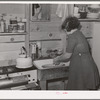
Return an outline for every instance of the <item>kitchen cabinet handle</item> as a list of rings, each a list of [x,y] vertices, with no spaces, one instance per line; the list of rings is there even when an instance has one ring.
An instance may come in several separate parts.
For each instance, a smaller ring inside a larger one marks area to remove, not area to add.
[[[49,33],[49,37],[52,37],[53,35],[53,33]]]
[[[14,40],[14,38],[11,38],[10,41],[13,42]]]

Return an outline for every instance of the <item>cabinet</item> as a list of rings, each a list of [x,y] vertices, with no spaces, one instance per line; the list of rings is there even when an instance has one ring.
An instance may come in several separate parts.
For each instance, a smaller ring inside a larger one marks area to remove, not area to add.
[[[56,14],[57,4],[52,4],[54,5],[50,4],[50,21],[34,21],[32,22],[31,20],[30,25],[30,41],[37,40],[42,40],[40,41],[49,40],[55,40],[60,39],[60,33],[62,33],[58,30],[60,30],[60,24],[62,23],[60,18],[56,16]]]
[[[65,87],[65,80],[68,80],[68,68],[69,70],[68,66],[64,66],[62,67],[57,68],[45,69],[38,69],[37,76],[40,83],[40,86],[42,90],[47,90],[50,88],[47,86],[50,86],[49,83],[52,82],[62,81],[62,87],[64,91]]]
[[[26,24],[26,32],[22,33],[16,33],[18,32],[14,33],[13,32],[11,33],[7,33],[3,32],[5,33],[0,33],[0,64],[1,66],[6,65],[6,66],[12,64],[14,64],[13,60],[14,60],[19,56],[20,50],[22,46],[25,46],[28,51],[29,51],[28,48],[29,43],[28,42],[27,43],[28,39],[27,37],[29,36],[28,32],[27,23]],[[28,19],[28,16],[30,16],[26,14],[30,12],[28,11],[27,10],[27,5],[25,4],[0,4],[0,14],[6,13],[7,14],[6,17],[4,17],[7,21],[11,18],[15,17],[16,16],[19,18],[24,18]],[[27,21],[28,23],[28,20]]]
[[[81,22],[85,23],[89,23],[87,25],[83,24],[84,31],[82,28],[83,33],[85,33],[85,37],[86,36],[88,41],[89,41],[91,47],[92,55],[96,63],[100,73],[100,33],[99,35],[100,31],[100,19],[92,19],[94,20],[90,19],[83,19],[85,20],[81,20]]]
[[[100,22],[94,22],[93,25],[93,34],[94,32],[93,37],[92,50],[92,54],[95,61],[98,67],[100,73]]]

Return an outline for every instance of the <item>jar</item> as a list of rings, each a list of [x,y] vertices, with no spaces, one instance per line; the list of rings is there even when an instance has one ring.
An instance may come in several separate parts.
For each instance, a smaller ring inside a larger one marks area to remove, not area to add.
[[[10,33],[15,32],[13,33],[17,32],[18,27],[17,24],[12,24],[8,25],[8,32],[12,32]]]
[[[18,32],[25,32],[26,28],[26,19],[22,18],[18,21]]]
[[[10,24],[17,24],[17,18],[11,18],[10,20]]]
[[[18,22],[18,32],[25,32],[25,23],[23,22]]]

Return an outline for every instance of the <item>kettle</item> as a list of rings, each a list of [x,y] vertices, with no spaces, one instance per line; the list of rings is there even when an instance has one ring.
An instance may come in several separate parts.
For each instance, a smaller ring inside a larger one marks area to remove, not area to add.
[[[19,68],[28,68],[32,67],[33,64],[32,61],[31,57],[27,56],[27,51],[25,47],[23,46],[22,45],[21,52],[22,53],[20,53],[18,58],[16,60],[16,67]]]

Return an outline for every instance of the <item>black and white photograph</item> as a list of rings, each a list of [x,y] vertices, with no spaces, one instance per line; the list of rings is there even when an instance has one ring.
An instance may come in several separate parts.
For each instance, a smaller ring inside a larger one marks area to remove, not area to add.
[[[21,3],[16,3],[0,3],[0,90],[7,91],[16,91],[35,92],[40,92],[44,91],[46,92],[51,91],[55,91],[55,95],[66,95],[72,91],[79,91],[98,92],[99,94],[100,88],[100,3],[80,3],[74,2],[69,3],[65,2],[59,3],[60,2],[52,3],[48,2],[44,3],[39,2]]]

